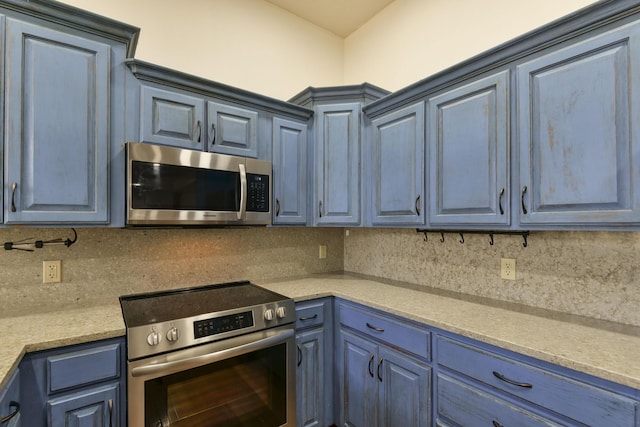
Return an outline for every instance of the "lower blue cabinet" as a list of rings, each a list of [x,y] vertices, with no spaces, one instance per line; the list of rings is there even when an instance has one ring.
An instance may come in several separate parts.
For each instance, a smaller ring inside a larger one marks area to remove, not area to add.
[[[54,398],[48,401],[48,425],[56,427],[61,426],[69,427],[74,426],[103,427],[118,425],[118,417],[120,412],[119,397],[119,392],[120,388],[118,383],[111,383],[111,384],[95,387],[78,392],[66,394],[62,396]]]
[[[7,384],[0,392],[0,424],[3,427],[21,427],[21,413],[22,411],[20,403],[20,371],[18,368],[12,375]]]

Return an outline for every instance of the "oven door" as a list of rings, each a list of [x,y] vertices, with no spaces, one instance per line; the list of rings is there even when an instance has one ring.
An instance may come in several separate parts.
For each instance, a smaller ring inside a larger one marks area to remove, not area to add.
[[[200,426],[215,427],[295,427],[295,351],[294,324],[227,339],[128,363],[128,411],[129,427],[196,427]]]

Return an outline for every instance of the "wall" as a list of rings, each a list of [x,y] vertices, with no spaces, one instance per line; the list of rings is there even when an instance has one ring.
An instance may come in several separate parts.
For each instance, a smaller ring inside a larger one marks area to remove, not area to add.
[[[343,84],[343,39],[262,0],[134,0],[62,0],[64,2],[141,28],[136,58],[280,99],[288,99],[308,86],[330,86]]]
[[[345,40],[345,59],[344,72],[346,84],[368,81],[392,92],[462,61],[589,4],[594,0],[537,0],[533,1],[493,0],[488,1],[468,0],[396,0],[390,5]]]
[[[220,229],[78,229],[78,241],[71,246],[49,246],[29,252],[15,250],[3,252],[0,260],[0,317],[104,304],[117,304],[119,295],[171,288],[193,286],[246,279],[259,283],[263,280],[317,273],[341,271],[343,267],[343,234],[341,229],[297,228],[270,227],[264,228]],[[70,229],[35,229],[13,228],[0,230],[0,242],[17,242],[28,237],[43,240],[72,237]],[[42,260],[62,260],[62,283],[42,285]],[[327,259],[318,259],[318,244],[328,245]]]

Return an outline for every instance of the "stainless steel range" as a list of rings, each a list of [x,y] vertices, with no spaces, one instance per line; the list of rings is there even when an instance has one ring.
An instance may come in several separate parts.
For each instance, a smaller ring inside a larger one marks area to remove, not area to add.
[[[295,342],[294,333],[295,309],[293,300],[245,281],[162,292],[122,296],[120,301],[127,330],[128,360],[128,413],[129,427],[225,426],[290,427],[295,426]]]

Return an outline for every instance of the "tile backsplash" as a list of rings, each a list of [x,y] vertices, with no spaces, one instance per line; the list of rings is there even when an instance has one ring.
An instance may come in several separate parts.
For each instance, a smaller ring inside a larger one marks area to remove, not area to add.
[[[491,247],[488,235],[464,235],[465,244],[459,243],[460,237],[455,234],[445,234],[445,243],[440,243],[440,234],[430,233],[427,241],[413,229],[350,229],[345,241],[345,259],[344,270],[348,271],[505,301],[611,321],[640,326],[640,232],[531,232],[528,248],[522,247],[522,237],[495,235],[495,244]],[[500,279],[500,258],[516,258],[516,281],[508,281]]]
[[[319,273],[343,271],[343,229],[297,228],[270,227],[265,228],[213,229],[77,229],[78,241],[70,247],[60,246],[46,246],[33,252],[3,251],[0,257],[0,317],[4,317],[109,303],[117,304],[119,295],[171,288],[192,286],[246,279],[258,283],[262,280]],[[40,229],[13,228],[0,230],[0,242],[15,241],[30,238],[41,240],[72,237],[71,229]],[[42,264],[43,260],[62,260],[62,283],[42,284]],[[320,244],[328,246],[327,259],[319,259],[318,252]]]

